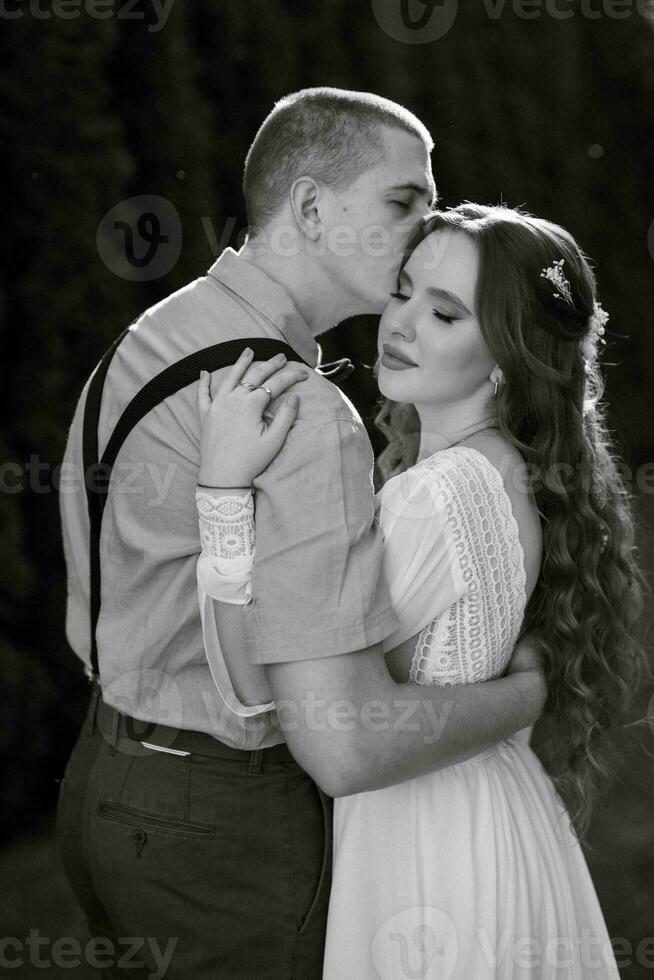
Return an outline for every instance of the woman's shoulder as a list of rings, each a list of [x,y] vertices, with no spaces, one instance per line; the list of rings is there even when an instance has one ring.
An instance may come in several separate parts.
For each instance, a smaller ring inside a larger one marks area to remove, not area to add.
[[[442,492],[456,497],[462,506],[469,510],[475,508],[477,499],[486,503],[494,499],[497,506],[505,512],[507,499],[510,505],[510,512],[517,526],[518,536],[524,554],[528,596],[532,592],[538,578],[542,555],[542,531],[537,504],[529,483],[529,469],[520,452],[499,432],[476,433],[462,445],[450,447],[417,464],[415,478],[429,481]]]
[[[527,583],[527,594],[531,595],[539,575],[542,557],[542,526],[528,466],[521,453],[499,432],[480,432],[467,441],[465,446],[456,448],[468,449],[468,459],[474,457],[478,467],[495,476],[494,482],[498,492],[509,500],[513,517],[517,525],[519,538],[524,554]]]

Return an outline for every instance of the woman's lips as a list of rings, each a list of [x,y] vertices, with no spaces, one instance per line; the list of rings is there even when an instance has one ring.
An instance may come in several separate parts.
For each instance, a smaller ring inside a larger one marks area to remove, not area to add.
[[[418,366],[413,363],[411,363],[404,359],[388,345],[384,345],[383,350],[383,354],[381,358],[381,364],[391,370],[403,370],[412,368]]]

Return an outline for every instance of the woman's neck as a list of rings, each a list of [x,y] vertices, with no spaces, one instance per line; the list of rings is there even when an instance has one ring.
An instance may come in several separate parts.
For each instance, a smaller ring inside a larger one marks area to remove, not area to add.
[[[497,409],[491,400],[474,406],[458,404],[439,406],[430,405],[426,406],[415,405],[421,422],[420,443],[418,461],[426,458],[463,440],[474,432],[484,427],[498,426]]]

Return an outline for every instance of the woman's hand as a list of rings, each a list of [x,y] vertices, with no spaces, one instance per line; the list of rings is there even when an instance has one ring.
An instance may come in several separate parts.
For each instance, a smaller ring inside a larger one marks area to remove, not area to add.
[[[214,387],[213,393],[211,374],[201,371],[198,393],[198,404],[201,422],[201,462],[198,482],[209,486],[230,487],[247,487],[265,469],[280,450],[297,415],[298,395],[290,394],[279,405],[271,422],[263,418],[270,402],[293,385],[309,376],[307,369],[289,365],[283,353],[263,362],[252,362],[253,353],[248,347]]]

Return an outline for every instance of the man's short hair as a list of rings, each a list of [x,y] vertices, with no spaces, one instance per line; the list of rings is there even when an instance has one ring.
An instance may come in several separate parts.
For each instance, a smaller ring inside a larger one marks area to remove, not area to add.
[[[401,105],[375,94],[326,87],[304,89],[286,96],[277,102],[259,129],[246,157],[243,180],[243,187],[250,235],[259,232],[281,208],[294,181],[301,176],[310,176],[329,185],[346,188],[378,162],[383,151],[383,127],[401,129],[420,138],[430,153],[434,145],[430,133],[415,115]]]

